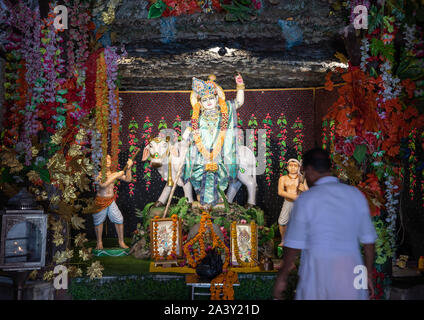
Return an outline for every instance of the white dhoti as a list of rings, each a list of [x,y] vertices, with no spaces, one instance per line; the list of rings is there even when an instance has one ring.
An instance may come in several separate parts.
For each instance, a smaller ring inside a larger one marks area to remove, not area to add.
[[[97,226],[101,224],[105,221],[107,216],[108,216],[111,222],[117,224],[122,224],[123,222],[123,217],[121,212],[115,202],[114,200],[108,207],[104,209],[97,213],[93,214],[94,225]]]
[[[295,202],[285,200],[278,220],[278,224],[284,226],[288,224],[293,207],[294,203]]]

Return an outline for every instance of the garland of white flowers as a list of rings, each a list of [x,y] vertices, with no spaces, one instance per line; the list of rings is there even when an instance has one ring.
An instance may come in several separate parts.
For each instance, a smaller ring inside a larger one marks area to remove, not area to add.
[[[413,51],[412,50],[417,40],[415,36],[416,26],[415,24],[411,26],[405,25],[405,29],[403,33],[404,38],[405,42],[405,48],[407,52]]]
[[[368,39],[366,38],[364,38],[361,40],[362,44],[360,48],[361,52],[361,60],[360,67],[362,71],[366,72],[366,66],[368,63],[367,59],[371,57],[369,55],[368,53],[370,49],[370,45]]]
[[[383,97],[383,103],[387,100],[396,99],[394,98],[398,97],[402,90],[402,86],[400,84],[400,79],[397,77],[392,76],[391,72],[392,68],[392,66],[389,61],[385,61],[384,63],[380,64],[380,70],[382,74],[382,78],[384,87],[384,91],[380,92]]]
[[[386,201],[386,205],[387,216],[386,221],[388,225],[387,230],[390,240],[390,244],[391,248],[394,249],[396,244],[396,235],[395,230],[396,228],[397,210],[399,202],[398,198],[400,194],[399,190],[399,186],[393,183],[394,177],[385,172],[386,182],[385,180],[386,190],[385,195]],[[394,260],[396,257],[396,250],[392,250]]]
[[[103,155],[103,153],[101,145],[101,134],[96,130],[89,130],[88,133],[90,134],[91,138],[92,153],[91,155],[93,167],[93,177],[97,177],[100,171],[101,166],[101,162]],[[99,181],[95,180],[95,184],[99,183],[97,182]]]

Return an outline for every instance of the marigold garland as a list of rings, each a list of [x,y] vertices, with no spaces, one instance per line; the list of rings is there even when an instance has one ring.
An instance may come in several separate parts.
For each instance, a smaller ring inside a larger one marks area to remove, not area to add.
[[[204,240],[205,235],[207,228],[211,234],[213,242],[212,249],[218,248],[224,249],[225,253],[225,261],[223,265],[223,270],[226,270],[228,267],[230,258],[229,255],[229,249],[216,234],[213,229],[213,227],[210,215],[206,212],[203,212],[201,217],[199,230],[195,237],[194,237],[184,245],[183,250],[188,262],[191,267],[195,268],[200,261],[206,256],[206,252]],[[194,250],[193,257],[190,251],[191,247],[197,242],[199,243],[200,255],[198,250]]]
[[[157,222],[160,217],[159,216],[155,216],[153,220],[153,248],[152,253],[153,259],[158,260],[160,260],[164,257],[160,256],[158,248],[158,222]]]
[[[168,257],[169,260],[175,259],[177,255],[176,249],[177,247],[177,239],[178,225],[179,219],[178,215],[174,214],[171,216],[172,220],[172,228],[173,232],[172,237],[172,247],[170,255]]]
[[[232,271],[228,271],[220,274],[211,281],[210,291],[211,295],[211,300],[234,300],[234,290],[233,285],[238,281],[238,276],[236,272]],[[220,298],[222,293],[222,299]]]
[[[255,261],[257,256],[257,235],[256,224],[254,220],[253,219],[250,223],[251,229],[251,257],[250,255],[251,262],[245,262],[240,259],[239,252],[237,234],[237,222],[233,220],[231,227],[231,235],[234,247],[234,254],[239,265],[239,266],[244,267],[251,268],[257,266],[257,262]]]
[[[212,162],[220,153],[224,143],[226,134],[226,131],[228,127],[228,123],[229,117],[228,112],[228,108],[224,99],[218,97],[218,103],[220,107],[221,116],[220,125],[220,131],[217,140],[214,145],[211,152],[207,150],[202,141],[201,136],[199,130],[199,118],[201,105],[198,101],[193,107],[193,111],[191,120],[193,132],[193,138],[199,152],[203,155],[204,159],[208,160]]]

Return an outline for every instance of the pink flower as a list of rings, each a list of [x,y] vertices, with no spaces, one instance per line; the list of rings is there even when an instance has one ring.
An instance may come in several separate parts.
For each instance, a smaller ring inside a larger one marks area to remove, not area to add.
[[[240,223],[243,224],[247,224],[247,221],[245,219],[241,219]]]

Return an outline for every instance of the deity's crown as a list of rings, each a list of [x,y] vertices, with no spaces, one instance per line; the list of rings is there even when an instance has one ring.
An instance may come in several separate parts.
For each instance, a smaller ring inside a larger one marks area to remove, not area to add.
[[[217,94],[217,90],[215,82],[213,81],[213,77],[210,76],[208,81],[204,81],[200,79],[193,77],[192,84],[192,90],[201,97],[209,95],[215,95]]]

